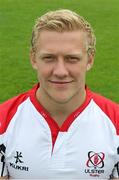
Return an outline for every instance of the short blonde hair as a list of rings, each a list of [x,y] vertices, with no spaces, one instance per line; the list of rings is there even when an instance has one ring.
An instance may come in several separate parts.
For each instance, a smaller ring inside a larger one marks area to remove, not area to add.
[[[53,31],[62,32],[78,30],[82,30],[82,31],[86,32],[87,36],[88,50],[87,48],[88,53],[93,53],[93,55],[95,51],[96,39],[95,35],[91,26],[83,17],[72,11],[67,9],[62,9],[60,10],[50,11],[38,18],[35,25],[33,29],[31,43],[31,48],[33,52],[35,52],[37,48],[37,42],[40,32],[44,30]]]

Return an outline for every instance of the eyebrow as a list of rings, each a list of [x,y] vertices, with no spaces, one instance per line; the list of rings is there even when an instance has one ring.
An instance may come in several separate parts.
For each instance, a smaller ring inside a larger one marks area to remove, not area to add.
[[[64,56],[68,56],[81,57],[82,55],[81,51],[80,53],[70,53],[64,54]],[[49,53],[45,52],[47,53],[42,53],[40,54],[39,52],[39,57],[50,56],[57,56],[57,54]]]
[[[43,54],[39,54],[38,57],[43,58],[41,57],[50,56],[57,56],[55,54],[49,53],[41,53]]]
[[[76,53],[72,54],[66,54],[65,56],[78,57],[82,57],[82,53],[78,54],[80,53]]]

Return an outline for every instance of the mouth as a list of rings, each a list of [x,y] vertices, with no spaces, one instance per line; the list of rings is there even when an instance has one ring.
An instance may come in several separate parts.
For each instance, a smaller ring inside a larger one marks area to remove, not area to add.
[[[74,82],[72,81],[53,81],[49,80],[50,83],[57,84],[66,84]]]

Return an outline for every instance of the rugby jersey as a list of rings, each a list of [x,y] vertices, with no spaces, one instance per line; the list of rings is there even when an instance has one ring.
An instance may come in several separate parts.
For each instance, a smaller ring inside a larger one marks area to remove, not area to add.
[[[39,86],[39,84],[30,90],[7,101],[0,105],[0,172],[2,177],[9,174],[10,178],[21,179],[107,179],[114,176],[118,178],[119,146],[119,106],[115,103],[97,94],[93,93],[90,89],[86,88],[86,100],[81,106],[68,116],[60,128],[53,118],[45,110],[40,104],[35,97],[36,91]]]

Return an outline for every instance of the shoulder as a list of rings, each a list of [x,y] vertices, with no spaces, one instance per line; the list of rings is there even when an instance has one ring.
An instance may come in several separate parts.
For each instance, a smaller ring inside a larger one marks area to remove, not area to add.
[[[119,109],[119,104],[118,104],[110,99],[107,98],[99,94],[92,92],[92,95],[93,99],[98,106],[100,106],[100,108],[104,110],[106,112],[108,112],[108,110],[112,111],[116,111],[116,113]]]
[[[103,96],[96,93],[92,92],[92,96],[93,100],[97,105],[109,118],[112,122],[116,128],[119,135],[119,104],[118,104],[115,102],[114,102],[111,100]]]
[[[36,87],[37,86],[33,87],[34,88],[30,90],[17,96],[10,99],[1,104],[0,105],[0,134],[3,134],[6,130],[11,120],[15,114],[19,106],[28,98],[33,94],[36,88]]]
[[[0,134],[3,134],[5,132],[8,125],[10,121],[16,112],[18,107],[19,107],[19,105],[27,99],[28,95],[28,93],[23,93],[25,94],[21,94],[8,100],[1,104],[0,105]]]

